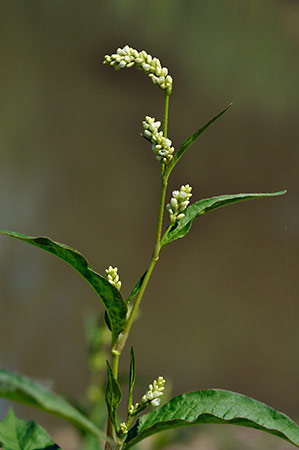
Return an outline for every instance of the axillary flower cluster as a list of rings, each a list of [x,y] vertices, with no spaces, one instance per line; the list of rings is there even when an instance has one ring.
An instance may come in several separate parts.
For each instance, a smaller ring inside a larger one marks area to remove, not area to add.
[[[180,190],[174,190],[172,193],[172,197],[169,204],[167,204],[167,208],[171,225],[173,225],[184,217],[186,215],[182,212],[185,211],[190,202],[189,199],[191,198],[192,194],[191,195],[192,188],[189,184],[181,186]]]
[[[168,138],[165,137],[162,131],[158,131],[161,125],[161,121],[156,121],[155,118],[150,117],[146,116],[144,121],[142,122],[144,129],[144,137],[152,143],[152,149],[158,160],[165,164],[169,163],[173,157],[174,149],[172,146],[172,141]]]
[[[118,272],[118,268],[117,267],[113,268],[114,267],[110,266],[105,270],[106,274],[106,278],[108,282],[114,286],[119,290],[120,290],[122,284],[119,278]]]
[[[165,379],[160,375],[156,381],[155,379],[151,385],[150,383],[148,390],[142,397],[140,402],[130,406],[129,413],[130,416],[134,416],[138,414],[138,413],[149,405],[151,405],[155,407],[159,406],[164,392]]]

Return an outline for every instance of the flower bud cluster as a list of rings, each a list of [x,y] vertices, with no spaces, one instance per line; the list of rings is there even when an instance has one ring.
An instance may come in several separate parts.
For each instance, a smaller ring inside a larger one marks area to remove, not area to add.
[[[121,281],[120,281],[118,273],[117,274],[118,269],[117,267],[113,268],[112,266],[109,266],[105,271],[107,275],[106,274],[106,278],[109,282],[111,284],[117,288],[119,291],[121,287]]]
[[[167,208],[169,215],[171,225],[173,225],[178,221],[182,219],[186,215],[182,212],[185,211],[187,207],[190,202],[189,200],[191,196],[192,187],[188,184],[181,186],[180,190],[176,190],[172,192],[172,197],[169,204],[167,204]]]
[[[154,383],[149,385],[149,389],[147,393],[142,397],[141,402],[144,404],[149,403],[153,406],[159,406],[164,389],[165,379],[161,376],[157,379],[159,380],[155,380],[152,382]]]
[[[131,405],[129,409],[129,414],[132,416],[136,415],[140,410],[141,405],[139,404],[141,403],[136,403],[135,405]]]
[[[128,433],[128,428],[125,422],[121,422],[123,423],[120,423],[120,433],[122,436]]]
[[[169,164],[169,163],[173,157],[174,149],[172,146],[172,141],[164,136],[163,131],[158,131],[161,125],[161,121],[157,121],[152,117],[146,116],[144,121],[142,122],[144,129],[144,137],[149,140],[152,144],[152,149],[158,160],[165,164]]]
[[[155,407],[159,406],[164,389],[165,381],[164,377],[159,376],[158,380],[154,380],[152,384],[149,385],[149,388],[146,394],[144,394],[140,402],[135,404],[136,405],[131,405],[128,412],[130,417],[136,416],[150,404]]]
[[[152,79],[153,83],[158,85],[162,89],[166,91],[169,96],[172,91],[173,78],[168,74],[168,69],[162,66],[160,60],[157,58],[153,57],[143,50],[140,52],[127,45],[122,48],[118,48],[115,54],[105,56],[104,64],[108,64],[118,70],[126,67],[129,68],[135,65],[137,69],[143,70]]]

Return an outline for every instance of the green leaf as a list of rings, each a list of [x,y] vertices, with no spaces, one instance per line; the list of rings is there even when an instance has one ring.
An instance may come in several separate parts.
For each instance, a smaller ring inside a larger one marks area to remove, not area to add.
[[[184,212],[185,216],[162,237],[161,248],[162,248],[167,244],[179,238],[183,237],[187,234],[191,227],[192,222],[198,217],[221,207],[229,205],[238,202],[259,198],[278,196],[286,193],[286,190],[272,193],[246,193],[226,195],[216,196],[211,198],[203,199],[189,206]]]
[[[147,272],[146,270],[143,275],[140,278],[134,287],[131,293],[127,299],[126,301],[128,305],[131,302],[138,293],[140,289]]]
[[[61,448],[57,445],[56,445],[42,427],[32,421],[27,421],[21,420],[16,417],[12,408],[10,408],[7,415],[0,423],[0,447],[3,446],[3,450],[56,450]]]
[[[140,441],[156,433],[173,428],[201,424],[233,424],[258,429],[277,436],[284,439],[295,446],[299,447],[299,426],[285,415],[260,402],[240,394],[222,390],[202,390],[183,394],[174,398],[163,406],[150,412],[139,419],[131,430],[130,428],[123,450],[127,450]]]
[[[104,433],[99,429],[81,413],[60,396],[53,393],[44,387],[28,378],[0,368],[0,396],[10,400],[27,404],[30,406],[37,408],[64,419],[68,421],[77,427],[85,431],[93,434],[99,438],[105,439]]]
[[[172,171],[174,167],[181,158],[186,151],[201,134],[209,127],[228,110],[232,105],[232,103],[230,103],[225,109],[205,124],[205,125],[184,141],[184,142],[180,147],[178,151],[174,156],[171,162],[167,168],[166,170],[168,175],[168,177],[171,171]]]
[[[133,346],[131,348],[131,360],[130,365],[129,382],[129,386],[128,405],[128,411],[129,411],[132,404],[133,389],[135,384],[136,377],[136,373],[135,358]]]
[[[30,244],[38,247],[46,251],[51,253],[66,262],[82,275],[85,280],[94,288],[104,305],[111,325],[112,335],[112,346],[116,341],[118,336],[123,330],[126,323],[127,305],[117,289],[113,286],[103,277],[91,269],[90,265],[86,259],[82,254],[66,245],[58,243],[46,237],[34,237],[10,231],[0,230],[0,233],[23,241]]]
[[[118,430],[117,415],[117,411],[121,398],[121,390],[118,382],[115,378],[112,371],[111,366],[107,360],[107,370],[108,380],[106,394],[106,401],[108,409],[110,419],[116,430]]]

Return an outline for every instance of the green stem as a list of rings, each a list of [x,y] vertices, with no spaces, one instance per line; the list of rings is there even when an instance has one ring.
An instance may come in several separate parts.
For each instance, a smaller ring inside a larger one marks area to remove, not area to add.
[[[120,355],[124,347],[130,331],[133,322],[141,301],[150,277],[155,265],[159,258],[162,225],[163,223],[163,217],[165,200],[167,185],[167,181],[164,177],[162,180],[162,186],[160,204],[158,219],[154,251],[151,259],[150,264],[143,281],[129,317],[125,328],[119,340],[112,350],[113,355]]]
[[[168,119],[169,101],[169,99],[170,95],[165,92],[165,96],[164,113],[163,129],[163,133],[165,137],[167,137]]]
[[[116,380],[118,376],[119,356],[121,355],[116,354],[112,354],[112,372]],[[107,430],[106,434],[109,438],[113,439],[113,425],[111,421],[109,416],[108,415],[107,424]],[[105,450],[111,450],[112,448],[109,442],[106,442],[105,446]]]
[[[155,265],[159,258],[159,254],[161,246],[161,235],[162,229],[165,200],[168,178],[169,174],[165,174],[165,166],[163,163],[162,168],[162,185],[160,203],[155,243],[153,254],[149,266],[141,286],[124,330],[121,334],[118,341],[111,350],[113,359],[112,364],[112,369],[114,377],[117,381],[118,375],[118,371],[119,359],[128,337],[133,322],[149,280]],[[163,132],[164,136],[167,137],[169,101],[169,94],[165,93],[164,113]],[[113,426],[108,416],[107,431],[107,436],[113,439]],[[111,450],[111,445],[107,442],[105,446],[106,450]],[[117,442],[117,448],[120,448],[120,442]]]
[[[150,277],[155,265],[159,258],[160,247],[161,241],[161,234],[163,222],[163,218],[165,199],[167,186],[168,176],[170,175],[163,175],[165,172],[165,167],[163,164],[162,171],[162,184],[161,195],[158,219],[155,243],[154,251],[151,259],[150,264],[136,299],[130,315],[127,322],[125,329],[121,335],[119,340],[112,350],[112,354],[120,356],[127,340],[131,327],[138,309]],[[164,115],[163,129],[163,133],[166,138],[167,135],[168,122],[169,100],[169,94],[165,92]]]

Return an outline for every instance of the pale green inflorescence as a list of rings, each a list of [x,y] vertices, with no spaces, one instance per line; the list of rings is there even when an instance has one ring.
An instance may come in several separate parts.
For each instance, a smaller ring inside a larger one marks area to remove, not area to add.
[[[108,64],[118,70],[124,68],[129,68],[135,66],[137,69],[142,70],[151,78],[154,84],[156,84],[169,95],[171,94],[173,81],[172,77],[168,74],[168,70],[166,67],[162,67],[160,60],[154,56],[154,58],[145,51],[143,50],[139,52],[126,44],[123,48],[118,48],[115,54],[105,56],[104,64]]]
[[[111,284],[117,288],[119,291],[121,287],[121,282],[119,278],[118,272],[118,268],[117,267],[113,268],[112,266],[109,266],[105,271],[107,275],[106,274],[106,278],[109,282]]]
[[[172,192],[172,197],[169,204],[167,204],[167,208],[171,225],[173,225],[184,217],[186,215],[182,212],[185,211],[187,207],[190,202],[189,200],[191,196],[192,187],[189,184],[181,186],[180,190],[176,190]]]
[[[174,148],[172,145],[172,141],[168,138],[164,136],[163,131],[158,131],[160,126],[161,126],[161,122],[150,116],[146,116],[144,121],[142,122],[144,129],[144,137],[152,143],[152,149],[158,160],[165,164],[169,164],[172,158],[173,158]]]
[[[121,435],[124,435],[128,433],[128,428],[125,422],[121,422],[123,423],[120,423],[120,431]]]

